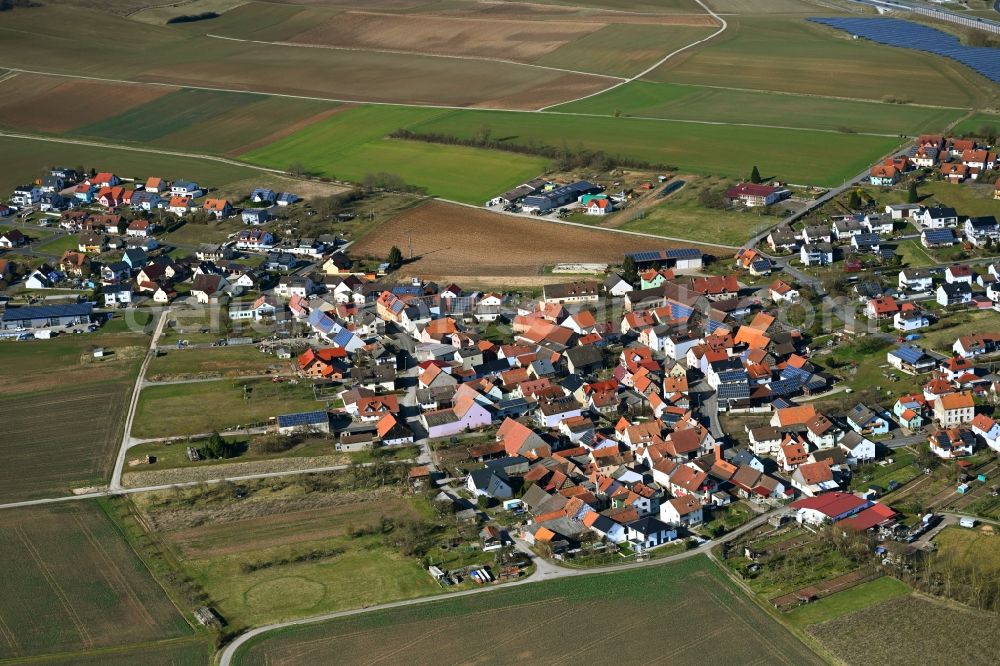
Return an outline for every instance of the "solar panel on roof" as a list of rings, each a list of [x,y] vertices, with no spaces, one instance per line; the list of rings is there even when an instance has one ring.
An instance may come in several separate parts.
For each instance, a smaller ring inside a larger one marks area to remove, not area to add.
[[[727,400],[748,398],[750,394],[749,386],[746,382],[742,383],[723,384],[719,386],[717,393],[717,398]]]
[[[328,420],[328,414],[324,411],[313,411],[300,413],[280,415],[277,418],[278,427],[299,427],[320,424]]]
[[[922,349],[912,346],[905,345],[907,346],[901,346],[892,351],[891,354],[896,357],[907,363],[915,363],[926,355]]]
[[[892,18],[809,18],[810,21],[843,30],[878,43],[896,46],[905,45],[909,48],[947,57],[969,67],[995,82],[1000,83],[1000,50],[986,47],[971,47],[962,45],[957,37],[930,27],[904,20]]]
[[[786,395],[791,395],[799,391],[802,385],[800,381],[796,379],[784,379],[770,382],[768,386],[772,393],[772,394],[781,396]]]
[[[709,333],[713,333],[720,328],[727,326],[722,322],[709,319],[706,325],[706,331]]]
[[[923,231],[925,237],[928,241],[933,242],[952,240],[955,238],[954,232],[950,229],[934,229],[930,230]]]
[[[666,250],[666,257],[673,259],[688,259],[700,257],[703,254],[699,250],[692,248],[674,248]]]

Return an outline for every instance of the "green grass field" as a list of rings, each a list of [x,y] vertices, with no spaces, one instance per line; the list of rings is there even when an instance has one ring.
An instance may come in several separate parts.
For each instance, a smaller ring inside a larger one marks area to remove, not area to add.
[[[79,651],[113,649],[192,635],[193,631],[96,502],[80,501],[51,507],[6,510],[0,516],[0,578],[4,592],[0,597],[0,659],[23,663],[31,656],[52,653],[74,653],[59,660],[69,663],[106,663],[96,656],[77,661]]]
[[[718,663],[786,660],[798,664],[823,663],[815,654],[748,599],[705,558],[695,558],[676,564],[633,571],[558,580],[467,597],[378,612],[266,634],[248,643],[237,654],[235,663],[248,666],[282,662],[293,655],[304,662],[320,661],[335,647],[339,659],[350,662],[363,658],[398,661],[403,652],[411,663],[466,661],[488,664],[553,662],[555,656],[584,658],[614,640],[616,659],[626,663],[648,661],[651,654],[668,654],[676,664],[702,660]],[[580,618],[597,615],[616,618],[614,623],[583,638],[579,632]],[[484,628],[499,639],[483,642]],[[642,641],[628,638],[640,634]]]
[[[909,586],[895,578],[884,576],[883,577],[867,582],[799,607],[783,615],[782,620],[795,627],[802,628],[836,618],[894,598],[907,595],[911,592]]]
[[[705,37],[715,31],[715,28],[707,27],[650,25],[636,24],[610,24],[591,34],[575,40],[535,60],[533,64],[625,77],[634,76],[673,51]]]
[[[410,126],[414,132],[435,132],[471,139],[485,125],[492,129],[492,136],[517,144],[537,143],[550,146],[602,150],[613,157],[619,155],[660,164],[675,165],[681,169],[740,178],[756,163],[763,174],[802,183],[837,186],[898,145],[900,139],[819,132],[709,125],[672,121],[498,112],[454,111],[433,116]]]
[[[989,128],[995,133],[1000,131],[1000,115],[987,113],[976,113],[959,122],[953,127],[953,132],[958,135],[967,134],[977,134],[984,128]]]
[[[100,170],[113,171],[123,176],[145,177],[156,174],[169,179],[188,178],[213,186],[248,178],[256,173],[255,169],[208,160],[121,149],[70,144],[47,140],[0,137],[0,190],[6,192],[18,184],[38,173],[47,165],[79,165]]]
[[[381,172],[397,173],[409,184],[427,188],[429,194],[479,205],[496,193],[537,176],[546,168],[547,160],[531,157],[456,146],[432,145],[416,142],[385,139],[386,135],[397,129],[409,127],[422,121],[448,114],[440,110],[397,107],[376,107],[368,106],[349,110],[316,123],[286,138],[241,156],[249,162],[267,166],[282,164],[284,168],[293,161],[300,161],[308,171],[327,176],[359,181],[367,174]]]
[[[155,381],[162,378],[175,377],[232,376],[243,374],[263,374],[271,370],[275,370],[287,375],[291,368],[290,361],[279,361],[274,355],[261,353],[253,344],[244,346],[194,348],[181,350],[167,349],[165,354],[152,359],[147,370],[147,379]]]
[[[220,380],[216,381],[147,387],[141,392],[131,435],[141,438],[149,438],[199,434],[267,420],[281,414],[325,409],[325,403],[314,400],[311,385],[274,384],[269,380]],[[250,386],[249,400],[244,399],[243,385]]]
[[[654,81],[699,84],[743,89],[780,91],[875,100],[890,98],[920,103],[968,107],[980,104],[996,95],[997,87],[967,68],[954,62],[909,49],[884,46],[864,40],[852,40],[850,35],[808,22],[802,17],[787,17],[743,15],[727,19],[731,27],[707,46],[693,51],[685,57],[671,60],[647,77]],[[829,15],[829,11],[820,9],[814,15]]]
[[[558,106],[554,110],[575,113],[612,115],[619,111],[621,115],[686,120],[699,120],[738,124],[754,124],[785,127],[852,131],[895,135],[937,131],[941,133],[947,125],[962,116],[963,110],[931,108],[793,95],[779,95],[761,92],[722,89],[697,86],[637,81],[583,101]]]

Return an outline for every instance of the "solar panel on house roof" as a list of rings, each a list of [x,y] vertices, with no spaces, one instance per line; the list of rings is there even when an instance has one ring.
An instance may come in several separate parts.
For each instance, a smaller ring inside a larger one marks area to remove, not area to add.
[[[48,318],[90,316],[93,310],[93,303],[75,303],[73,304],[23,307],[16,307],[8,308],[0,317],[3,321],[15,321]]]
[[[782,379],[797,379],[802,382],[805,382],[810,377],[811,373],[803,369],[787,366],[782,370],[781,375]]]
[[[329,417],[326,411],[314,411],[300,413],[280,415],[277,418],[278,427],[298,427],[321,424],[328,421]]]
[[[971,47],[962,45],[958,38],[949,34],[921,24],[894,18],[809,18],[810,21],[840,29],[876,42],[893,46],[905,45],[909,48],[947,57],[969,67],[995,82],[1000,83],[1000,49],[981,47]]]
[[[749,385],[745,383],[739,383],[723,384],[719,386],[717,393],[717,398],[727,400],[748,398],[750,394]]]
[[[668,304],[671,310],[671,317],[675,319],[681,319],[690,317],[694,312],[694,308],[673,302]]]
[[[721,384],[739,382],[747,380],[747,373],[743,370],[730,370],[719,373],[719,380]]]
[[[709,319],[706,324],[706,329],[707,333],[713,333],[720,328],[727,326],[722,322]]]
[[[773,381],[768,384],[769,388],[774,395],[790,395],[795,393],[801,389],[802,385],[801,381],[797,379],[783,379],[781,380]]]
[[[795,406],[793,402],[780,398],[778,398],[772,402],[772,408],[776,410],[785,408]]]
[[[890,353],[906,363],[915,363],[925,356],[924,351],[920,348],[908,345],[904,345],[896,348]]]
[[[955,237],[953,230],[949,229],[931,229],[923,232],[926,239],[931,242],[938,242],[942,241],[953,240]]]

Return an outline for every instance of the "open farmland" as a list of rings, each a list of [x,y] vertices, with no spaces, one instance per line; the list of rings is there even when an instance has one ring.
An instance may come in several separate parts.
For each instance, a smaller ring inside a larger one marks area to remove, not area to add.
[[[398,174],[408,184],[426,188],[430,194],[479,205],[495,193],[538,176],[549,163],[545,159],[458,146],[430,145],[419,142],[385,139],[390,132],[448,113],[438,109],[362,106],[331,116],[285,138],[241,156],[249,162],[267,166],[280,163],[282,169],[294,161],[299,161],[308,172],[360,182],[368,174],[382,171]]]
[[[169,89],[138,84],[99,82],[29,74],[15,74],[0,81],[0,127],[47,132],[65,132],[81,125],[96,122],[152,101],[168,93]]]
[[[383,535],[404,524],[426,517],[430,509],[420,497],[405,497],[397,485],[355,490],[350,472],[246,483],[242,502],[232,503],[230,493],[209,488],[187,490],[179,497],[173,493],[142,494],[137,501],[147,521],[184,570],[209,594],[234,629],[307,615],[438,593],[442,590],[426,572],[417,558],[406,555],[384,541]]]
[[[6,417],[4,435],[0,440],[0,455],[5,463],[0,469],[0,499],[15,501],[66,494],[72,489],[106,483],[117,447],[121,441],[123,421],[132,385],[128,380],[53,389],[40,393],[26,393],[0,399],[0,408]]]
[[[620,110],[621,115],[682,120],[706,120],[735,124],[755,124],[799,128],[878,133],[897,135],[903,133],[939,132],[966,113],[960,109],[933,108],[795,95],[778,95],[771,93],[638,81],[588,99],[557,107],[553,110],[574,113],[610,115]]]
[[[5,434],[0,440],[0,456],[5,462],[0,468],[0,500],[17,501],[68,493],[72,489],[106,482],[121,435],[122,424],[129,394],[147,339],[138,335],[80,335],[37,341],[0,344],[0,364],[5,370],[0,377],[0,407],[5,415]],[[102,360],[93,360],[90,350],[95,345],[104,346],[111,354]]]
[[[154,143],[175,149],[214,153],[241,152],[260,142],[275,140],[337,111],[338,104],[322,101],[190,89],[178,89],[145,104],[136,106],[116,115],[110,115],[92,123],[75,126],[70,133],[79,136],[102,138],[117,142]],[[146,86],[150,89],[168,92],[170,88]]]
[[[849,35],[809,23],[803,17],[743,16],[727,18],[730,28],[705,47],[687,52],[669,61],[648,76],[650,80],[760,90],[771,90],[877,100],[892,99],[934,104],[941,103],[969,107],[995,95],[996,87],[967,68],[945,59],[911,50],[882,46],[863,40],[852,40]],[[935,91],[926,96],[920,91]]]
[[[524,217],[507,215],[431,201],[408,211],[374,229],[350,249],[354,255],[385,257],[393,245],[406,249],[411,236],[413,243],[414,259],[401,270],[407,274],[430,276],[459,276],[467,280],[529,276],[540,275],[544,266],[562,262],[619,262],[625,252],[669,247],[673,244],[664,241],[604,231],[568,227],[556,223]]]
[[[530,22],[511,20],[488,20],[431,16],[382,14],[362,12],[345,12],[290,39],[296,43],[376,50],[380,49],[419,53],[503,59],[529,62],[602,27],[597,23],[558,21]]]
[[[541,145],[578,147],[663,165],[674,165],[683,170],[743,178],[755,163],[763,173],[783,179],[794,178],[795,182],[829,186],[841,184],[899,145],[901,139],[798,130],[789,130],[608,117],[568,116],[553,114],[527,114],[487,111],[470,112],[461,110],[435,115],[410,127],[411,131],[436,133],[472,139],[484,125],[491,129],[493,138],[516,145],[535,143]]]
[[[149,438],[199,434],[262,422],[281,414],[324,409],[325,403],[314,400],[311,386],[273,383],[269,380],[221,380],[208,382],[151,386],[141,391],[131,435],[140,438]],[[245,400],[244,385],[250,387]]]
[[[929,656],[933,655],[933,663],[954,663],[973,664],[994,663],[1000,648],[1000,622],[995,615],[971,609],[960,605],[915,594],[890,600],[812,627],[808,631],[838,658],[853,666],[876,663],[926,663]]]
[[[193,125],[259,101],[257,95],[202,90],[182,89],[94,124],[76,127],[75,134],[113,139],[120,141],[148,142],[169,134],[182,131]]]
[[[486,664],[525,663],[559,663],[582,658],[613,641],[616,658],[624,663],[645,662],[651,654],[670,654],[670,662],[681,663],[703,660],[713,663],[773,663],[818,664],[823,662],[786,630],[749,601],[704,558],[695,558],[673,565],[626,572],[566,579],[461,598],[378,612],[274,632],[251,641],[237,653],[235,663],[247,666],[318,662],[334,648],[342,661],[377,660],[392,664],[467,661]],[[581,639],[580,617],[615,617],[614,624]],[[493,640],[483,641],[483,627],[487,627]],[[632,640],[639,633],[643,640]]]
[[[95,501],[81,501],[43,508],[15,509],[0,513],[0,618],[0,659],[24,660],[33,655],[113,648],[192,635],[191,628],[123,539],[115,526]],[[78,663],[76,654],[66,662]]]
[[[599,30],[560,47],[535,60],[535,64],[624,77],[634,76],[673,51],[703,38],[715,31],[717,27],[621,23],[608,25]]]
[[[95,21],[86,13],[72,8],[45,6],[28,11],[8,12],[0,19],[0,37],[5,45],[0,67],[7,67],[231,90],[310,96],[331,100],[352,100],[465,106],[477,104],[515,108],[533,108],[601,89],[608,82],[605,77],[562,73],[513,63],[357,50],[342,50],[263,44],[231,38],[216,38],[169,26],[154,26],[112,16]],[[83,59],[63,46],[69,37],[94,46]]]
[[[39,173],[46,165],[80,165],[114,172],[127,177],[145,177],[154,174],[170,179],[189,178],[213,187],[239,180],[247,179],[257,173],[255,169],[211,160],[169,155],[150,151],[65,143],[53,140],[0,136],[0,190],[8,191],[25,180],[26,176]]]

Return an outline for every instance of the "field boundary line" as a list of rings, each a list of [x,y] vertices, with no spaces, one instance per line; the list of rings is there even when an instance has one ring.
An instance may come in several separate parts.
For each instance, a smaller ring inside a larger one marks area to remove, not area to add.
[[[350,52],[377,53],[426,57],[459,60],[490,62],[543,69],[552,71],[619,80],[624,81],[625,77],[569,69],[522,62],[508,59],[479,56],[464,56],[434,53],[427,53],[394,49],[353,47],[319,44],[310,44],[280,41],[271,41],[232,37],[207,33],[206,37],[216,39],[269,46],[318,49]]]
[[[85,647],[93,647],[93,639],[79,616],[48,566],[41,557],[34,545],[19,524],[14,529],[29,555],[38,567],[40,572],[48,583],[66,611],[69,618],[80,636]]]
[[[716,31],[705,37],[673,51],[634,76],[613,85],[604,90],[581,96],[575,99],[541,107],[536,111],[546,111],[555,106],[578,102],[608,92],[628,83],[638,80],[661,66],[674,56],[680,53],[713,39],[727,30],[728,22],[711,9],[701,0],[694,0],[711,16],[720,22],[720,26]]]

